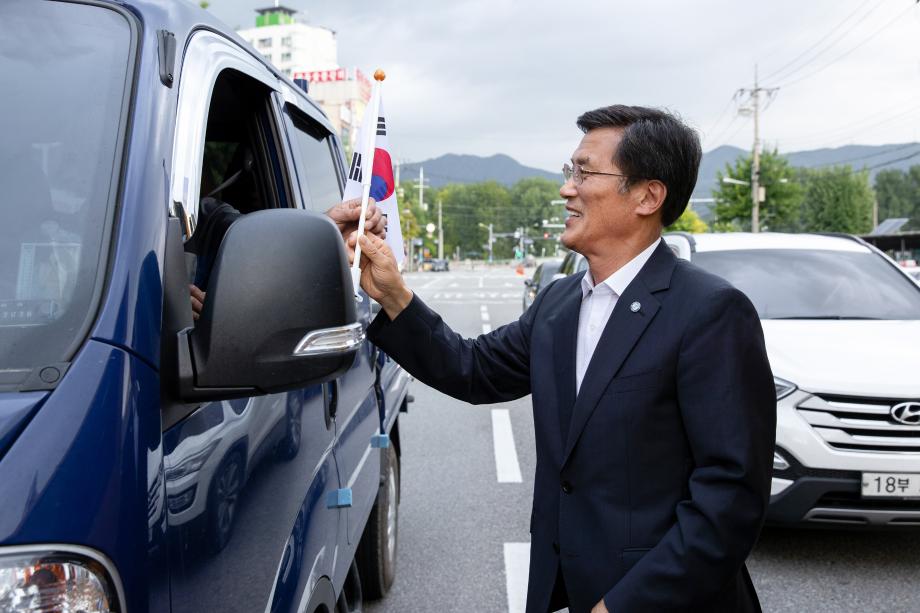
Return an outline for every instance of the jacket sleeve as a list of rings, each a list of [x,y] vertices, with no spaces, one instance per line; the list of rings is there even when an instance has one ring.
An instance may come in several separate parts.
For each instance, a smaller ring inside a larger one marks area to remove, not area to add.
[[[465,339],[455,332],[416,295],[408,306],[392,322],[383,310],[379,313],[368,329],[368,337],[416,378],[428,385],[452,397],[475,404],[502,402],[522,397],[530,393],[530,334],[535,314],[546,291],[543,291],[520,319],[474,339]]]
[[[608,609],[614,613],[660,610],[702,610],[738,575],[759,534],[766,513],[772,475],[772,454],[775,442],[776,408],[775,391],[758,315],[747,297],[735,288],[722,287],[699,309],[682,337],[677,365],[677,398],[694,464],[689,480],[689,496],[675,507],[675,522],[667,533],[603,598]]]

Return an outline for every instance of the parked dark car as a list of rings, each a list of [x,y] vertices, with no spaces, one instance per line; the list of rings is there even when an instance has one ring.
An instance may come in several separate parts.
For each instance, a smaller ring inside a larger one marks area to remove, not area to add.
[[[588,267],[588,263],[585,257],[578,253],[570,250],[563,259],[560,267],[556,274],[555,278],[559,278],[573,274],[577,272],[582,272],[586,271]]]
[[[538,265],[531,279],[524,280],[523,309],[525,312],[533,302],[536,297],[554,278],[562,264],[562,259],[546,260]]]
[[[432,262],[431,272],[449,272],[449,261],[446,259],[433,259]]]
[[[341,144],[326,116],[305,93],[209,12],[185,0],[3,0],[0,4],[0,286],[0,611],[213,612],[308,613],[361,610],[361,594],[379,597],[392,585],[395,569],[400,452],[398,418],[407,400],[408,375],[364,338],[372,313],[368,297],[355,301],[341,234],[323,212],[340,200],[346,175]],[[211,212],[209,194],[238,211],[217,235],[206,235]],[[201,318],[193,320],[189,291],[192,271],[208,270]],[[201,241],[215,243],[214,252],[191,249]]]

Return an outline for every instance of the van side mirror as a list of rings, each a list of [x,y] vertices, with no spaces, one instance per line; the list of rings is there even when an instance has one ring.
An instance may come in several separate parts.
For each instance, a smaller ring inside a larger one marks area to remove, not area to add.
[[[293,209],[276,209],[245,214],[230,227],[221,244],[208,285],[204,308],[196,326],[179,332],[179,394],[186,401],[217,400],[279,392],[318,384],[335,378],[350,368],[366,334],[357,319],[353,289],[341,234],[327,217]]]

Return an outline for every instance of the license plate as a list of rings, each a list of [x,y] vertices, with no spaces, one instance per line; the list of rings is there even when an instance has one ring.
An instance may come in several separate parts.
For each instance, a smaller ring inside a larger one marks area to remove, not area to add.
[[[896,473],[862,473],[862,496],[868,498],[920,498],[920,474]]]

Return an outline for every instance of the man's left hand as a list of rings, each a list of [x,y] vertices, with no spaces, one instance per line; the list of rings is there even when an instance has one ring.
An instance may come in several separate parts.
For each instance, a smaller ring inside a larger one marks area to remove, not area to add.
[[[603,600],[602,600],[592,608],[591,613],[609,613],[609,612]]]
[[[337,226],[343,237],[346,241],[351,234],[357,231],[361,212],[361,198],[355,198],[335,205],[325,213]],[[372,197],[368,202],[365,220],[365,233],[376,235],[382,239],[386,238],[386,228],[383,217]]]

